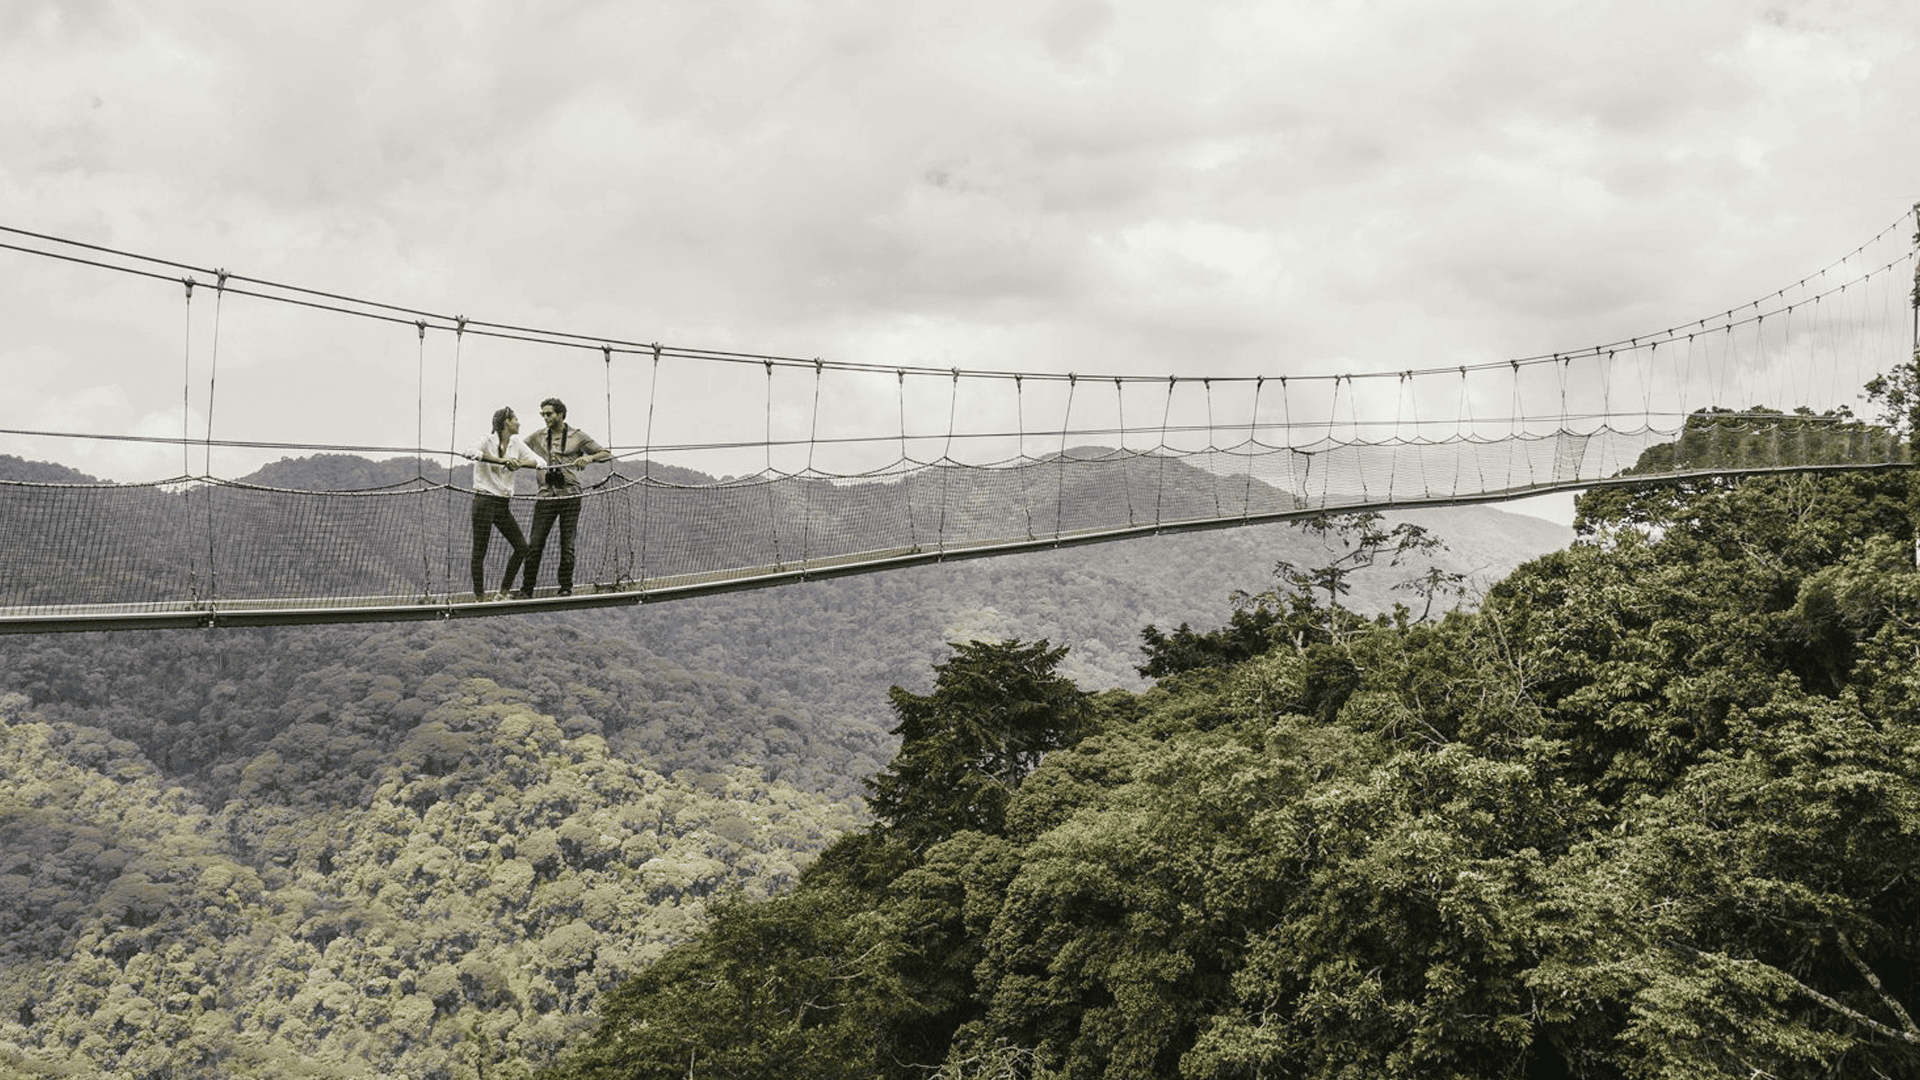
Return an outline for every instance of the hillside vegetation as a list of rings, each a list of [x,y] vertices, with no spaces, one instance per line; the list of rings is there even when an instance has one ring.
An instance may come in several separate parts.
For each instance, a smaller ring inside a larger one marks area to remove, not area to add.
[[[1276,560],[1312,558],[1319,546],[1285,527],[1246,529],[971,562],[631,609],[428,624],[0,637],[0,1076],[458,1078],[528,1076],[588,1037],[605,994],[702,929],[715,902],[784,895],[823,846],[870,821],[859,795],[897,750],[888,687],[926,689],[951,640],[1050,636],[1073,649],[1060,664],[1086,687],[1142,689],[1140,628],[1218,618],[1233,588],[1261,588]],[[1433,531],[1459,541],[1446,560],[1484,579],[1567,540],[1568,529],[1492,511],[1456,510]],[[1355,586],[1354,605],[1370,611],[1402,598],[1403,568],[1384,567]],[[83,483],[48,465],[42,478]]]
[[[167,778],[137,743],[71,719],[49,720],[17,694],[0,699],[0,853],[0,1059],[31,1075],[192,1076],[464,1076],[492,1055],[544,1061],[591,1022],[595,997],[698,927],[712,895],[769,895],[787,887],[816,850],[857,820],[845,803],[775,778],[759,763],[660,771],[615,748],[674,733],[603,731],[591,702],[558,718],[460,662],[377,641],[277,709],[232,683],[215,684],[199,721],[137,732],[180,758],[209,752],[218,763],[196,776]],[[560,694],[590,694],[598,688],[570,683]],[[672,728],[670,705],[652,723]],[[685,739],[697,756],[704,733]],[[700,702],[724,716],[724,700]]]
[[[1479,608],[1430,623],[1353,615],[1311,564],[1250,597],[1226,626],[1150,643],[1151,690],[1088,693],[1063,676],[1063,650],[1046,642],[970,642],[944,658],[928,691],[891,694],[900,751],[870,785],[873,822],[833,843],[787,894],[719,904],[706,931],[664,955],[602,1001],[602,1023],[549,1080],[755,1076],[1016,1078],[1725,1077],[1920,1077],[1920,1030],[1913,1018],[1920,952],[1920,591],[1907,475],[1883,472],[1612,489],[1582,499],[1583,542],[1525,565],[1492,590]]]

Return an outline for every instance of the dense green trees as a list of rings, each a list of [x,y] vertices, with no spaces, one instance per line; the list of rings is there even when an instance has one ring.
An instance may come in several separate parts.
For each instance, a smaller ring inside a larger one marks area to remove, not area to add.
[[[1017,635],[1074,642],[1032,689],[1102,716],[1137,710],[1130,693],[1085,700],[1065,683],[1140,686],[1129,642],[1145,621],[1196,617],[1227,583],[1258,573],[1292,542],[1285,528],[1266,528],[937,567],[640,609],[430,625],[0,637],[0,728],[0,1071],[77,1075],[514,1077],[542,1065],[593,1026],[603,993],[705,927],[711,905],[782,895],[823,846],[859,820],[856,795],[893,754],[887,685],[936,700],[944,641]],[[893,985],[860,1027],[875,1062],[938,1061],[962,1026],[981,1018],[973,969],[985,955],[963,907],[1010,881],[1021,845],[1068,813],[1103,774],[1096,755],[1081,773],[1029,772],[1036,748],[1022,743],[981,793],[1007,835],[966,830],[919,846],[858,832],[808,872],[809,887],[841,890],[817,911],[849,911],[854,959],[819,986]],[[872,887],[884,881],[916,945],[868,951],[895,923],[866,914]],[[1527,548],[1492,548],[1506,562],[1562,542],[1552,526],[1535,523]],[[1359,582],[1356,607],[1386,596],[1386,583]]]
[[[890,694],[899,723],[891,730],[902,741],[892,764],[869,783],[869,806],[887,832],[918,848],[967,830],[997,834],[1003,832],[1007,804],[1044,756],[1077,740],[1089,720],[1085,694],[1054,671],[1067,649],[1037,644],[974,642],[957,643],[955,657],[937,666],[934,692],[922,697],[895,686]]]
[[[590,1029],[596,999],[702,924],[709,899],[733,894],[763,898],[788,888],[812,853],[855,821],[850,809],[741,765],[667,776],[613,755],[593,724],[565,725],[534,708],[528,696],[480,677],[406,680],[337,670],[331,705],[310,700],[225,783],[233,797],[211,809],[160,775],[135,743],[68,722],[47,723],[17,694],[0,703],[0,1060],[30,1074],[161,1077],[522,1076]],[[321,707],[329,722],[300,718]]]
[[[875,750],[753,684],[699,678],[640,648],[589,639],[572,618],[548,624],[583,660],[531,669],[512,686],[475,628],[364,634],[343,655],[333,635],[234,635],[220,656],[107,642],[127,654],[109,679],[85,678],[97,658],[58,644],[0,652],[17,697],[1,709],[0,1061],[21,1070],[108,1067],[137,1075],[524,1075],[561,1055],[553,1077],[1516,1077],[1920,1077],[1915,970],[1920,970],[1920,617],[1907,477],[1889,472],[1608,489],[1581,500],[1582,543],[1526,564],[1469,611],[1427,620],[1335,609],[1339,582],[1302,561],[1216,631],[1145,635],[1151,688],[1086,694],[1071,683],[1072,654],[1046,640],[968,639],[931,667],[930,683],[890,695],[898,750],[885,770],[856,764]],[[820,753],[871,783],[867,826],[783,778],[823,784]],[[970,626],[999,618],[976,602]]]
[[[1150,659],[1165,661],[1157,688],[1086,699],[1086,721],[991,802],[979,796],[983,748],[1031,686],[951,677],[975,662],[1060,661],[1047,644],[976,645],[940,670],[931,697],[896,694],[903,752],[875,788],[879,821],[832,846],[787,896],[737,906],[606,1001],[600,1031],[555,1077],[747,1076],[803,1076],[1094,1077],[1713,1077],[1920,1076],[1920,1027],[1913,1021],[1920,926],[1920,618],[1904,475],[1856,474],[1759,479],[1674,491],[1610,491],[1580,504],[1588,540],[1521,568],[1471,612],[1432,621],[1331,618],[1310,572],[1275,593],[1267,623],[1147,638]]]
[[[766,1076],[801,1069],[804,1075],[856,1078],[919,1075],[915,1063],[940,1057],[958,1026],[977,1015],[973,965],[980,955],[963,902],[970,892],[999,887],[1009,876],[1006,809],[1045,754],[1069,745],[1092,723],[1093,705],[1055,669],[1066,651],[1044,643],[971,642],[955,645],[956,656],[937,668],[934,691],[924,697],[896,688],[893,699],[902,747],[892,766],[871,783],[875,826],[836,843],[805,875],[806,887],[764,903],[733,902],[716,909],[711,929],[622,987],[602,1007],[608,1017],[589,1046],[569,1063],[563,1074],[578,1077]]]

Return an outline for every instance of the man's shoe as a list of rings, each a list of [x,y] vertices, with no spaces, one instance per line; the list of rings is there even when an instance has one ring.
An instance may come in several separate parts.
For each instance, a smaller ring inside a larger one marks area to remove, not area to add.
[[[569,587],[564,587],[559,589],[558,588],[556,595],[564,597],[573,595],[573,590]]]

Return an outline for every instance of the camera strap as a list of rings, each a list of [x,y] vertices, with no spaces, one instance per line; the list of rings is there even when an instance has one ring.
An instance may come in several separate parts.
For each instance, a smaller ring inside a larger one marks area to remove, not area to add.
[[[543,479],[547,488],[556,493],[560,493],[570,486],[572,476],[567,470],[566,463],[556,462],[555,457],[553,432],[550,426],[545,433],[547,466]],[[566,453],[571,428],[563,422],[560,440],[560,453]]]

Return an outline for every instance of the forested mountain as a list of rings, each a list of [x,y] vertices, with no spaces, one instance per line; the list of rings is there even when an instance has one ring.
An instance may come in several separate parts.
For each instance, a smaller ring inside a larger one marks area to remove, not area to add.
[[[1088,687],[1143,689],[1141,628],[1219,622],[1232,591],[1265,589],[1276,561],[1325,557],[1313,539],[1287,527],[1258,527],[972,561],[635,608],[427,624],[0,636],[0,1072],[56,1076],[523,1076],[586,1037],[603,994],[700,929],[716,896],[778,896],[823,845],[867,821],[860,793],[896,752],[889,686],[924,690],[952,640],[1049,637],[1072,648],[1061,666]],[[1571,530],[1491,510],[1456,510],[1420,518],[1452,545],[1447,564],[1489,582],[1524,559],[1565,544]],[[412,464],[307,460],[264,471],[251,481],[285,486],[406,483]],[[1417,598],[1392,587],[1419,568],[1382,566],[1349,600],[1368,612]],[[10,462],[10,475],[63,483],[89,482],[56,466]]]
[[[90,484],[99,482],[96,478],[66,466],[55,463],[26,460],[13,455],[0,454],[0,478],[14,479],[35,483],[60,484]]]
[[[787,894],[719,906],[711,924],[606,998],[601,1027],[549,1080],[705,1077],[1316,1077],[1705,1078],[1920,1077],[1920,884],[1920,585],[1908,474],[1892,473],[1784,477],[1610,489],[1581,500],[1587,541],[1522,566],[1472,610],[1432,623],[1362,618],[1301,587],[1270,590],[1244,619],[1150,649],[1163,677],[1149,691],[1090,694],[1059,673],[1065,657],[1049,643],[973,642],[944,658],[928,691],[891,695],[902,747],[871,788],[875,821],[834,843]]]
[[[171,634],[174,656],[154,642],[99,643],[101,656],[32,649],[6,676],[45,704],[12,693],[0,701],[0,862],[0,1059],[32,1075],[237,1076],[461,1076],[490,1054],[544,1061],[590,1020],[596,996],[699,925],[714,893],[767,894],[785,887],[814,851],[857,819],[847,803],[773,777],[783,760],[807,770],[848,759],[770,694],[636,659],[554,627],[534,689],[508,689],[488,676],[501,663],[483,637],[437,632],[251,634],[216,646]]]
[[[1920,1077],[1920,1032],[1912,1021],[1920,919],[1920,621],[1908,476],[1893,471],[1603,489],[1581,499],[1584,541],[1525,562],[1468,609],[1427,620],[1381,611],[1428,553],[1366,580],[1345,573],[1356,535],[1389,551],[1408,522],[1331,519],[1320,533],[1252,529],[967,563],[633,609],[423,625],[0,638],[0,1067],[28,1076],[795,1077],[1816,1077]],[[1461,554],[1468,525],[1519,533],[1511,516],[1459,510],[1453,524],[1417,519]]]

